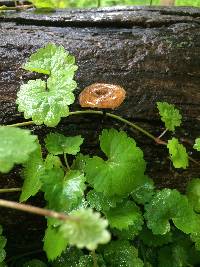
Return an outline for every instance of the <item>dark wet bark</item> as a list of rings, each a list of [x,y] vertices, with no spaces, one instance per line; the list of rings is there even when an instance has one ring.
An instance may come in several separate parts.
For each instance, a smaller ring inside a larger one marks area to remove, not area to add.
[[[40,14],[33,11],[21,12],[0,13],[0,124],[9,124],[23,121],[23,117],[18,113],[15,103],[16,93],[21,83],[37,76],[21,69],[21,66],[29,55],[39,48],[50,42],[61,44],[76,56],[79,69],[76,76],[78,84],[77,95],[86,86],[95,82],[107,82],[121,85],[127,90],[127,98],[125,102],[115,113],[137,123],[157,136],[163,131],[163,125],[160,121],[156,107],[156,101],[165,101],[175,104],[181,111],[184,119],[182,128],[177,131],[177,136],[192,142],[200,133],[200,9],[190,8],[150,8],[132,7],[80,11],[74,10],[65,12],[59,11],[52,13]],[[144,156],[148,163],[147,172],[155,181],[159,187],[166,187],[177,188],[183,191],[189,178],[200,176],[200,168],[194,164],[190,164],[190,169],[185,171],[173,170],[167,156],[167,152],[165,148],[154,144],[153,141],[130,129],[125,127],[128,132],[144,150]],[[41,218],[36,217],[35,223],[32,216],[17,212],[2,210],[0,223],[7,224],[7,232],[9,236],[9,249],[16,252],[29,250],[28,246],[37,246],[38,234],[42,228]],[[121,128],[125,126],[112,120],[91,115],[63,119],[58,127],[58,131],[66,134],[82,134],[86,140],[82,151],[92,153],[97,150],[98,136],[103,127],[112,127]],[[0,187],[13,187],[20,186],[22,182],[17,168],[16,171],[8,175],[1,175]],[[30,127],[42,137],[51,130],[41,126]],[[6,198],[18,200],[18,194],[6,195]],[[32,203],[41,206],[40,198],[33,198]],[[81,109],[76,101],[71,110]],[[190,145],[186,144],[189,151],[193,149]],[[194,153],[193,157],[198,159],[199,155]],[[29,229],[25,236],[25,227]],[[167,133],[166,138],[171,135]]]

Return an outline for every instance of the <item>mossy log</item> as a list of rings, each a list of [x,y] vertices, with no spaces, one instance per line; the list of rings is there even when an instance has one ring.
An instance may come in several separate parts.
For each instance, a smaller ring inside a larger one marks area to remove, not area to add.
[[[48,43],[61,44],[75,56],[79,67],[76,77],[78,84],[76,95],[85,87],[95,82],[119,84],[127,90],[127,97],[123,105],[113,112],[137,123],[158,137],[165,127],[160,121],[156,105],[156,101],[166,101],[175,105],[180,109],[183,116],[183,123],[181,128],[177,130],[176,134],[186,145],[189,151],[192,151],[192,145],[195,138],[200,135],[200,9],[194,8],[177,8],[137,7],[119,8],[59,11],[42,13],[38,11],[31,10],[20,12],[0,12],[0,124],[10,124],[23,121],[23,116],[17,110],[15,102],[20,85],[30,79],[38,77],[38,75],[24,71],[21,67],[31,53]],[[103,128],[108,127],[123,128],[133,137],[144,151],[144,156],[147,161],[147,172],[155,181],[159,188],[170,187],[184,191],[185,185],[189,179],[200,175],[200,167],[192,162],[189,169],[183,171],[173,169],[167,156],[166,148],[155,143],[140,133],[116,121],[92,115],[64,118],[57,127],[58,131],[67,135],[82,134],[85,138],[85,144],[82,151],[91,154],[98,150],[98,136]],[[2,209],[0,223],[4,225],[9,241],[8,246],[10,254],[16,254],[36,249],[41,246],[41,241],[45,222],[39,217]],[[7,175],[1,175],[0,188],[20,187],[22,183],[20,175],[20,169],[16,168],[13,172]],[[42,138],[47,133],[55,130],[40,126],[32,126],[31,129]],[[41,206],[42,195],[29,201],[35,205]],[[18,200],[19,194],[15,193],[3,196],[8,199]],[[80,110],[77,100],[70,110]],[[193,157],[198,160],[199,154],[191,152]],[[170,137],[170,132],[163,139]]]

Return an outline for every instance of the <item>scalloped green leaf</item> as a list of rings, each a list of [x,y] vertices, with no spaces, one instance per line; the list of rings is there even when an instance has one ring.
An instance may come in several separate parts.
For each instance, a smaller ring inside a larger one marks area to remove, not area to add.
[[[37,141],[37,136],[33,135],[31,135],[31,131],[18,128],[5,126],[1,126],[0,129],[0,172],[6,173],[10,171],[14,166],[15,164],[19,164],[24,163],[28,160],[30,154],[35,150],[36,150],[37,146],[36,139]]]
[[[83,142],[84,138],[83,138],[79,135],[77,136],[67,137],[61,134],[55,133],[49,133],[45,139],[46,147],[51,154],[57,155],[65,153],[68,154],[75,155],[80,151],[80,147]]]
[[[24,165],[24,169],[22,174],[24,179],[24,182],[22,187],[22,191],[20,196],[20,200],[21,202],[25,201],[30,197],[36,195],[36,194],[40,189],[42,185],[42,183],[40,179],[40,177],[43,172],[44,164],[42,156],[41,147],[38,142],[37,147],[37,149],[35,151],[30,154],[29,159]]]
[[[90,184],[97,192],[101,192],[105,195],[110,196],[121,196],[126,195],[132,192],[137,186],[143,182],[145,168],[146,166],[145,162],[143,158],[143,153],[141,149],[136,146],[134,139],[128,137],[125,132],[121,131],[119,132],[113,128],[109,130],[103,130],[102,134],[100,137],[100,145],[102,150],[108,158],[106,161],[96,156],[87,160],[86,161],[85,171],[87,180]]]
[[[172,162],[174,167],[177,168],[181,168],[186,169],[189,165],[188,155],[186,149],[183,145],[179,143],[178,139],[174,138],[170,139],[172,140],[168,140],[167,148],[169,149],[170,157],[170,158]]]
[[[75,98],[73,92],[77,85],[73,79],[74,73],[77,68],[74,64],[75,61],[73,56],[69,55],[62,46],[57,46],[53,44],[49,44],[45,47],[40,49],[30,57],[30,60],[25,64],[24,69],[50,75],[47,81],[39,79],[27,81],[29,83],[21,85],[20,90],[17,94],[17,98],[16,102],[18,105],[18,111],[23,112],[26,119],[32,118],[35,124],[39,125],[44,124],[50,127],[54,127],[58,124],[62,117],[68,116],[69,112],[68,106],[74,102]]]
[[[144,215],[147,221],[148,228],[152,230],[153,234],[163,235],[170,231],[171,226],[170,225],[170,220],[172,220],[176,227],[182,231],[187,234],[194,232],[198,224],[197,220],[196,215],[190,205],[186,196],[182,195],[176,190],[166,189],[157,192],[153,197],[149,204],[146,204],[145,209],[146,211]]]
[[[27,84],[23,84],[20,89],[20,90],[17,94],[17,99],[16,103],[19,105],[18,109],[20,112],[24,112],[24,117],[27,119],[32,118],[32,119],[36,125],[40,125],[44,123],[47,126],[51,127],[55,127],[60,121],[61,117],[65,117],[69,115],[69,110],[68,106],[73,103],[75,99],[73,94],[71,91],[71,85],[69,84],[62,88],[57,85],[53,87],[46,89],[46,82],[38,79],[36,80],[30,80]],[[72,84],[73,88],[76,87]]]
[[[124,230],[128,230],[129,226],[134,225],[135,225],[137,229],[139,225],[141,231],[143,223],[143,217],[139,208],[133,201],[125,201],[117,205],[117,207],[111,209],[105,212],[104,212],[111,228],[115,228],[121,230],[126,229]]]
[[[72,220],[69,220],[62,224],[59,230],[59,232],[63,234],[63,235],[68,241],[70,245],[75,245],[79,248],[84,248],[84,247],[90,250],[95,250],[99,244],[105,244],[109,242],[110,240],[110,235],[108,231],[106,229],[108,225],[108,221],[100,217],[100,213],[93,212],[92,209],[81,209],[79,210],[75,210],[70,213],[70,216],[72,216]]]
[[[68,51],[66,51],[64,47],[49,43],[44,47],[39,49],[34,53],[30,56],[29,60],[25,63],[23,67],[24,69],[29,71],[34,72],[51,75],[53,73],[51,72],[56,72],[59,70],[63,70],[64,67],[66,71],[68,73],[69,73],[70,70],[71,72],[71,76],[67,74],[66,75],[70,76],[72,80],[73,79],[74,73],[77,69],[77,66],[73,64],[75,64],[75,57],[71,55],[70,56]]]
[[[181,121],[182,117],[178,109],[176,109],[174,105],[166,102],[157,102],[157,105],[161,119],[165,124],[166,129],[170,130],[171,131],[175,131],[175,127],[179,126],[181,125]]]

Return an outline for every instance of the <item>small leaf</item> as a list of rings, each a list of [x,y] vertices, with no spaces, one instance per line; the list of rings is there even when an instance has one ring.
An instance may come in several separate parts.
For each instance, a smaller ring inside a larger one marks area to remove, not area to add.
[[[30,197],[36,195],[36,194],[40,189],[42,185],[42,183],[40,179],[40,176],[43,170],[43,161],[41,149],[41,148],[38,142],[37,148],[35,151],[30,154],[28,162],[25,163],[23,173],[24,181],[21,194],[20,197],[20,202],[25,201]]]
[[[168,140],[167,148],[169,149],[170,157],[171,161],[172,161],[175,168],[182,168],[186,169],[188,166],[189,165],[188,160],[188,155],[186,151],[186,148],[181,144],[179,144],[178,139],[174,138],[170,139],[172,140]]]
[[[68,154],[75,155],[80,151],[80,147],[83,142],[84,139],[79,135],[80,136],[67,137],[61,134],[56,133],[54,134],[48,134],[46,138],[45,137],[46,148],[48,149],[49,153],[51,153],[55,155],[63,154],[64,153]]]
[[[1,139],[0,146],[0,172],[6,173],[8,172],[13,168],[14,164],[19,164],[24,163],[28,160],[29,156],[37,147],[36,141],[37,137],[33,135],[30,134],[32,133],[28,130],[21,129],[12,127],[0,127],[0,141]]]
[[[187,234],[194,232],[197,226],[196,214],[194,213],[192,208],[189,204],[186,196],[182,195],[176,190],[166,189],[157,192],[153,197],[149,204],[146,204],[145,209],[146,211],[144,215],[147,221],[148,228],[152,230],[153,234],[159,235],[163,235],[170,231],[170,220],[172,220],[176,227],[182,231]]]
[[[177,109],[173,106],[175,105],[169,104],[166,102],[157,102],[157,105],[161,119],[165,124],[166,129],[170,130],[171,131],[175,131],[175,127],[179,126],[181,125],[181,121],[182,117],[178,109]]]
[[[195,149],[198,151],[200,151],[200,138],[197,138],[195,141],[195,143],[193,147]]]
[[[70,213],[70,216],[74,217],[73,218],[72,220],[69,220],[61,225],[60,230],[60,231],[69,243],[71,245],[75,245],[79,248],[83,248],[85,247],[90,250],[95,250],[99,244],[104,244],[110,241],[110,235],[106,228],[108,226],[108,222],[105,219],[101,218],[99,213],[95,213],[90,209],[79,209],[81,210],[76,210]]]
[[[107,264],[107,266],[118,267],[128,267],[126,266],[135,267],[142,267],[145,265],[144,264],[140,258],[138,257],[138,253],[137,249],[133,246],[127,241],[123,240],[119,240],[121,241],[113,241],[104,247],[104,258]]]
[[[100,145],[102,150],[108,158],[106,161],[96,156],[87,160],[85,170],[86,174],[86,178],[90,185],[94,187],[95,191],[101,192],[105,195],[110,196],[120,196],[129,194],[133,191],[136,186],[142,183],[145,169],[146,165],[143,157],[143,153],[141,149],[137,147],[135,141],[131,138],[127,137],[126,132],[119,132],[114,129],[109,130],[103,130],[102,134],[100,137]]]
[[[130,201],[125,201],[119,204],[118,204],[116,208],[111,208],[109,211],[105,212],[105,214],[108,220],[111,227],[114,228],[121,230],[125,229],[128,230],[128,227],[134,224],[139,225],[141,230],[142,228],[143,222],[143,218],[141,212],[139,208],[134,202]]]

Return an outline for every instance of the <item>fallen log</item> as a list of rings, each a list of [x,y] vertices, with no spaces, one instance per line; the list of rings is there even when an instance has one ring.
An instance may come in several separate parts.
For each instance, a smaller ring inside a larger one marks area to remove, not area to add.
[[[17,92],[21,83],[38,76],[23,70],[21,66],[34,51],[48,43],[61,44],[75,56],[79,67],[76,77],[78,84],[76,96],[87,86],[96,82],[100,82],[117,84],[125,88],[127,95],[125,102],[115,113],[137,123],[142,126],[156,136],[160,134],[164,128],[159,118],[156,106],[156,101],[166,101],[175,105],[180,109],[183,116],[183,125],[177,132],[177,136],[190,144],[200,133],[200,26],[200,8],[191,8],[128,7],[124,8],[109,8],[82,10],[59,11],[43,13],[33,10],[21,12],[0,12],[0,124],[10,124],[23,121],[23,114],[18,113],[15,101]],[[149,140],[136,131],[132,131],[120,123],[110,119],[102,119],[96,115],[65,118],[57,127],[58,131],[69,135],[81,134],[85,137],[86,143],[82,150],[92,153],[97,150],[98,140],[98,135],[104,127],[123,128],[133,137],[144,151],[144,156],[148,163],[147,172],[155,181],[159,188],[167,187],[174,188],[184,191],[186,183],[190,178],[199,176],[200,167],[194,163],[190,163],[190,169],[182,171],[173,169],[168,158],[166,149]],[[45,223],[41,218],[17,212],[2,209],[0,224],[4,224],[9,241],[8,249],[10,254],[16,254],[40,247]],[[13,172],[7,175],[1,175],[0,188],[20,187],[22,183],[20,171],[17,167]],[[42,126],[31,126],[32,131],[42,137],[52,130]],[[11,200],[18,200],[19,194],[4,195]],[[41,206],[41,197],[30,200],[35,205]],[[77,100],[70,110],[80,110]],[[198,154],[193,153],[193,157],[198,159]],[[187,145],[189,152],[192,145]]]

